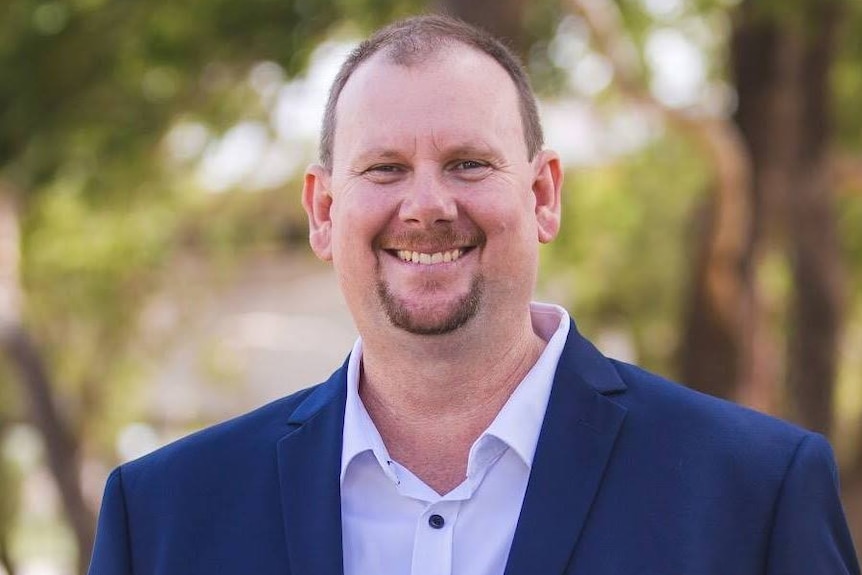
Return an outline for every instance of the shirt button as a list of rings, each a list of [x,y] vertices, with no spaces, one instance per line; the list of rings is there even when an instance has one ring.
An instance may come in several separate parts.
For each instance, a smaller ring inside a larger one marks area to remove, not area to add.
[[[438,514],[432,514],[428,520],[429,526],[435,529],[440,529],[444,526],[445,522],[444,518]]]

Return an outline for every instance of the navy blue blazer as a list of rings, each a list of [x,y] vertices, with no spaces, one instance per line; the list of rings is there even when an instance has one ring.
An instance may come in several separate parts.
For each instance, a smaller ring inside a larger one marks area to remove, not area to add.
[[[829,444],[820,436],[775,419],[690,390],[632,366],[605,358],[573,327],[560,360],[505,575],[859,575],[859,568],[838,496],[836,467]],[[339,476],[347,366],[342,366],[328,381],[181,440],[113,471],[107,483],[89,575],[340,575],[342,570]]]

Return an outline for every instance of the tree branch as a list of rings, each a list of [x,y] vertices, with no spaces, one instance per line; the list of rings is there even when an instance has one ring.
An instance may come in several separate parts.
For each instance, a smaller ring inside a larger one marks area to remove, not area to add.
[[[762,314],[759,282],[755,273],[751,281],[747,281],[743,273],[750,256],[754,270],[763,247],[753,243],[752,229],[754,180],[753,162],[744,137],[738,126],[729,118],[709,116],[704,110],[671,108],[660,101],[650,92],[634,43],[625,30],[620,10],[612,0],[567,0],[573,11],[582,18],[590,31],[594,48],[608,60],[613,72],[613,83],[625,97],[642,108],[658,116],[669,126],[688,136],[697,146],[712,167],[715,185],[715,198],[705,246],[700,287],[721,329],[738,343],[735,361],[740,367],[735,381],[727,387],[738,394],[737,400],[760,409],[769,410],[771,392],[769,358],[764,355],[769,348],[764,342],[768,339]]]
[[[713,167],[717,185],[717,196],[714,232],[708,252],[710,274],[708,287],[725,321],[734,326],[740,321],[739,298],[740,287],[735,280],[737,267],[744,258],[749,234],[750,197],[753,181],[751,161],[742,134],[733,122],[725,118],[716,118],[668,107],[654,97],[644,83],[644,77],[634,45],[625,31],[618,6],[608,0],[569,0],[570,7],[584,20],[590,30],[595,48],[609,61],[613,71],[614,83],[627,98],[648,110],[659,115],[665,122],[692,137]]]
[[[43,355],[21,321],[22,296],[19,277],[20,244],[18,218],[10,190],[0,182],[0,353],[4,354],[15,371],[24,396],[29,400],[31,419],[44,441],[48,466],[57,484],[68,520],[76,537],[79,554],[79,569],[83,574],[93,544],[95,533],[95,514],[89,507],[84,497],[79,474],[78,440],[67,420],[55,402],[50,374]]]
[[[8,543],[5,541],[0,541],[0,564],[8,575],[16,575],[17,569],[16,571],[15,563],[12,561],[10,553],[8,551]]]

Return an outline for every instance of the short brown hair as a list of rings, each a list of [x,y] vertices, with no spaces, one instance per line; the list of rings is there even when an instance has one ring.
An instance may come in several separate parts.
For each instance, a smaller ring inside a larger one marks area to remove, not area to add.
[[[361,64],[380,51],[387,50],[390,61],[396,65],[409,66],[420,63],[444,47],[461,44],[471,47],[491,57],[503,67],[515,84],[518,94],[525,141],[529,159],[533,158],[543,146],[543,134],[538,114],[535,96],[524,68],[515,54],[502,43],[490,34],[453,17],[434,15],[424,15],[410,18],[393,23],[379,30],[353,50],[341,67],[330,90],[322,124],[320,148],[320,162],[326,169],[331,169],[336,123],[336,107],[340,94],[352,74]]]

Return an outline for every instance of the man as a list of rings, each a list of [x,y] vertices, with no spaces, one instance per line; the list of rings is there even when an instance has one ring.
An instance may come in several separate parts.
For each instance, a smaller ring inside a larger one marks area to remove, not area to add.
[[[511,575],[835,575],[860,573],[837,495],[835,463],[824,438],[719,400],[701,395],[630,366],[605,358],[579,334],[561,307],[530,303],[536,275],[539,243],[553,240],[559,228],[562,169],[557,154],[543,148],[534,100],[522,68],[497,41],[459,22],[439,17],[420,17],[381,30],[351,55],[334,83],[323,130],[321,164],[307,170],[303,193],[314,253],[332,264],[361,336],[345,364],[327,382],[180,441],[114,471],[106,489],[90,574],[398,575],[403,574]]]

